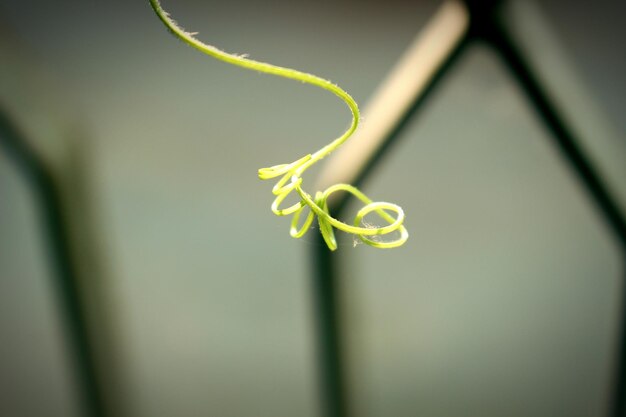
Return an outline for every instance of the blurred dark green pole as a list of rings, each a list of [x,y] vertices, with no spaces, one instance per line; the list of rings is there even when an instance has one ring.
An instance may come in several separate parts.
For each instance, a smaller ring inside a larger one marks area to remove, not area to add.
[[[0,146],[29,184],[34,196],[42,225],[46,245],[49,255],[50,269],[58,294],[58,298],[66,334],[70,361],[74,366],[78,401],[83,415],[90,417],[105,417],[102,388],[97,375],[93,347],[89,340],[85,310],[82,304],[76,273],[71,255],[67,225],[62,213],[60,190],[54,176],[49,168],[30,147],[18,128],[13,123],[8,114],[0,108]]]
[[[337,269],[338,263],[337,253],[331,252],[327,247],[320,233],[313,247],[312,261],[313,285],[313,303],[316,326],[318,364],[319,392],[323,417],[349,417],[345,372],[345,362],[342,357],[344,353],[342,325],[340,279]]]
[[[604,221],[607,229],[621,250],[623,274],[626,274],[626,222],[614,198],[596,168],[580,146],[580,140],[576,138],[551,100],[524,56],[497,17],[497,7],[485,8],[485,2],[467,1],[471,16],[476,18],[471,27],[471,36],[491,46],[518,83],[538,117],[550,133],[555,147],[569,167],[587,196],[594,205],[597,212]],[[622,285],[621,313],[617,318],[619,323],[612,384],[609,395],[609,417],[624,417],[626,413],[626,275]]]
[[[316,244],[312,246],[312,254],[313,302],[316,328],[318,359],[319,389],[322,401],[322,417],[348,417],[352,415],[349,405],[349,387],[346,378],[346,363],[344,356],[345,334],[343,330],[341,279],[339,272],[341,264],[341,251],[347,249],[340,247],[335,253],[329,250],[319,232]],[[384,139],[381,147],[360,170],[353,184],[360,187],[376,165],[378,165],[393,145],[397,144],[408,121],[415,115],[452,67],[467,45],[467,39],[462,37],[447,58],[443,60],[427,85],[419,92],[408,110]],[[331,213],[336,217],[340,217],[349,201],[346,197],[332,202]]]

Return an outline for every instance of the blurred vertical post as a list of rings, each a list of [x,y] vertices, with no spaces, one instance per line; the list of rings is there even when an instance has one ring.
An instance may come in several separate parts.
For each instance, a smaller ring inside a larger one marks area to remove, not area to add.
[[[403,56],[392,70],[364,111],[364,117],[367,121],[355,134],[353,139],[340,148],[325,167],[316,185],[317,189],[323,189],[335,183],[345,182],[360,185],[392,144],[396,143],[407,121],[414,115],[451,67],[467,44],[465,35],[468,25],[468,16],[462,4],[456,1],[447,1],[439,9],[428,24],[418,35]],[[339,269],[341,264],[340,251],[332,252],[328,249],[322,237],[318,235],[317,244],[312,248],[313,296],[317,329],[320,388],[324,417],[347,417],[352,416],[346,374],[347,363],[344,357],[345,335],[342,326],[342,295]],[[349,201],[339,196],[329,202],[333,216],[339,217]]]
[[[103,388],[98,378],[93,346],[88,335],[87,316],[81,300],[78,278],[72,258],[67,225],[62,214],[60,188],[50,170],[30,147],[25,139],[6,113],[0,108],[0,147],[14,162],[31,187],[42,222],[44,238],[49,250],[49,259],[58,294],[67,335],[70,352],[76,376],[79,404],[84,415],[92,417],[104,417]]]

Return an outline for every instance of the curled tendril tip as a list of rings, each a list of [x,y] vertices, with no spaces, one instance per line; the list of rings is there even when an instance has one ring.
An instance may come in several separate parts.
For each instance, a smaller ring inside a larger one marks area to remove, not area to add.
[[[352,121],[349,128],[340,136],[332,142],[316,152],[305,156],[289,164],[282,164],[260,169],[257,174],[261,180],[280,178],[271,190],[276,197],[270,207],[273,213],[279,216],[293,215],[289,234],[296,239],[306,235],[316,216],[324,241],[332,251],[337,248],[334,229],[355,235],[366,244],[379,248],[391,248],[401,246],[408,238],[408,233],[403,224],[405,216],[401,207],[393,203],[373,201],[355,187],[348,184],[336,184],[323,191],[319,191],[313,196],[304,191],[302,175],[307,169],[339,147],[356,131],[360,118],[358,106],[352,97],[342,89],[329,81],[314,75],[291,69],[249,59],[244,55],[237,55],[224,52],[213,46],[205,44],[194,37],[195,33],[186,32],[163,10],[158,0],[148,0],[159,18],[172,34],[190,46],[210,56],[233,65],[311,84],[331,92],[343,100],[352,113]],[[357,213],[352,225],[343,222],[329,215],[328,198],[335,192],[347,192],[365,204]],[[371,213],[375,213],[388,224],[384,226],[373,227],[366,224],[364,218]],[[285,208],[280,208],[282,203],[294,192],[298,195],[299,201]],[[389,241],[380,237],[393,233],[395,237]],[[309,211],[301,225],[299,220],[308,207]],[[390,214],[395,212],[395,217]]]

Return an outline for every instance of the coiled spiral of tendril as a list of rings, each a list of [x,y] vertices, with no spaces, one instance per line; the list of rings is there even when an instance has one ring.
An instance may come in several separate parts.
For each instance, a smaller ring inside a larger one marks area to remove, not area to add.
[[[301,174],[308,167],[307,163],[311,161],[312,155],[308,155],[290,164],[279,165],[259,170],[259,177],[264,180],[282,176],[273,188],[272,192],[276,197],[272,204],[271,209],[275,214],[281,216],[293,214],[290,231],[290,235],[295,238],[299,238],[305,235],[310,228],[315,216],[317,217],[321,233],[327,245],[331,250],[335,250],[337,246],[333,228],[356,235],[362,241],[368,245],[380,248],[393,248],[401,245],[408,239],[408,233],[403,225],[404,217],[404,212],[398,205],[385,202],[374,202],[355,187],[348,184],[337,184],[327,188],[324,192],[318,191],[313,198],[301,188],[302,181]],[[340,191],[351,193],[365,204],[357,213],[352,226],[332,217],[329,212],[327,201],[330,195]],[[380,227],[361,227],[364,217],[371,212],[375,212],[390,224]],[[284,209],[279,208],[281,204],[294,190],[300,195],[300,201]],[[386,241],[377,240],[376,236],[386,235],[398,231],[400,236],[395,240]],[[302,225],[298,227],[301,215],[307,206],[310,210]],[[396,213],[395,219],[386,212],[391,211]]]
[[[342,89],[329,81],[313,75],[299,71],[249,59],[243,56],[228,53],[210,45],[205,44],[195,38],[194,34],[184,31],[162,8],[158,0],[148,0],[159,18],[175,36],[192,47],[210,56],[233,65],[311,84],[332,92],[346,103],[352,114],[352,122],[349,128],[339,137],[318,151],[289,164],[276,165],[268,168],[263,168],[258,171],[259,178],[264,179],[280,178],[271,191],[276,197],[271,206],[271,210],[278,216],[293,215],[290,231],[291,237],[298,238],[304,236],[317,215],[320,231],[330,250],[337,249],[334,228],[354,235],[368,245],[380,248],[391,248],[401,246],[408,238],[408,233],[403,224],[405,216],[400,206],[386,202],[374,202],[354,186],[347,184],[336,184],[322,192],[318,191],[313,197],[302,189],[302,175],[307,169],[343,144],[356,131],[360,118],[358,106],[352,97]],[[329,214],[328,199],[334,192],[349,192],[365,205],[356,214],[353,225],[348,224],[334,218]],[[375,227],[365,226],[364,218],[373,211],[389,225]],[[301,200],[291,206],[281,209],[280,204],[295,191]],[[310,209],[302,225],[297,226],[306,207]],[[394,233],[396,237],[386,241],[379,237]],[[395,213],[395,219],[389,212]]]

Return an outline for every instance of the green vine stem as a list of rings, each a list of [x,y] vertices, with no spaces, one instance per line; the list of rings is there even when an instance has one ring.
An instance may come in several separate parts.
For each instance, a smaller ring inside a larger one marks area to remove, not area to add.
[[[323,238],[331,251],[338,248],[333,228],[355,235],[363,242],[376,248],[391,248],[401,246],[408,238],[408,233],[403,224],[405,216],[401,207],[393,203],[373,201],[355,187],[348,184],[336,184],[322,192],[318,191],[313,197],[302,189],[302,175],[307,169],[343,144],[356,131],[360,118],[359,108],[353,98],[339,86],[317,76],[299,71],[249,59],[244,56],[227,53],[213,46],[205,44],[194,37],[193,33],[185,32],[161,7],[159,0],[150,0],[150,4],[159,18],[175,36],[190,46],[212,57],[233,65],[311,84],[330,91],[344,101],[352,113],[352,121],[348,129],[339,137],[313,154],[309,154],[295,162],[259,169],[258,176],[262,180],[281,177],[272,189],[275,198],[271,206],[272,212],[279,216],[283,216],[293,214],[290,231],[291,237],[300,238],[307,233],[316,215]],[[348,192],[365,204],[357,213],[352,226],[336,219],[329,214],[328,197],[335,192]],[[368,226],[363,218],[370,213],[375,213],[388,224],[384,226]],[[294,191],[301,197],[297,203],[285,208],[279,208],[284,201]],[[310,209],[303,223],[299,226],[300,218],[306,208]],[[393,239],[383,239],[381,236],[396,232]],[[395,217],[389,213],[395,213]]]

